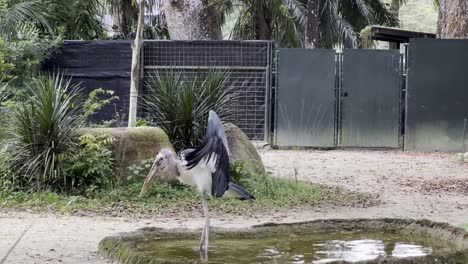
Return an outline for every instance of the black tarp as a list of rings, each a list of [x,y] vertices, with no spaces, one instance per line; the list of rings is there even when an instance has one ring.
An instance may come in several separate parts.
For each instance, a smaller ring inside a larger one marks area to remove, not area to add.
[[[72,77],[72,82],[76,83],[80,82],[86,94],[98,88],[114,91],[116,96],[120,98],[111,105],[107,106],[97,114],[90,119],[97,124],[102,121],[114,119],[123,115],[128,115],[128,102],[130,86],[130,75],[132,55],[131,45],[132,41],[125,41],[105,40],[103,41],[66,41],[55,55],[50,59],[45,62],[42,66],[43,71],[61,71],[67,76]]]

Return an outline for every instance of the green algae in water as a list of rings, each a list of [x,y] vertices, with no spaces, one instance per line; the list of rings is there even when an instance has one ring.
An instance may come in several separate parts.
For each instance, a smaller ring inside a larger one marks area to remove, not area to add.
[[[307,234],[303,236],[277,237],[254,239],[218,239],[210,241],[209,263],[331,263],[337,261],[357,262],[373,260],[386,257],[401,258],[419,257],[437,253],[450,252],[450,245],[421,238],[410,237],[396,234],[378,233],[344,232],[329,234]],[[137,243],[136,250],[146,255],[155,256],[162,260],[171,261],[191,262],[200,261],[200,255],[198,251],[199,240],[157,240]]]

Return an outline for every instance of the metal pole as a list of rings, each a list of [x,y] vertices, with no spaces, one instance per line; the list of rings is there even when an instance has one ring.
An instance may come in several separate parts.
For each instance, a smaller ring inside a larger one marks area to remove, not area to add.
[[[464,121],[463,133],[462,146],[462,153],[464,156],[465,151],[466,153],[465,144],[466,136],[467,122],[468,120],[465,116]]]

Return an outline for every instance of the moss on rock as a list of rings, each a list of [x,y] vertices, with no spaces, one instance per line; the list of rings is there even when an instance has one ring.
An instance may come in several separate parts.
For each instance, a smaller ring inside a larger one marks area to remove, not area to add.
[[[254,174],[260,174],[265,172],[263,163],[259,154],[255,147],[244,132],[238,127],[231,123],[225,123],[224,127],[230,149],[231,161],[241,161],[244,163],[244,167],[249,173]]]
[[[111,135],[115,138],[115,140],[112,146],[112,150],[116,158],[118,166],[118,174],[122,179],[126,179],[128,175],[128,167],[142,160],[154,158],[157,153],[163,148],[168,148],[173,149],[168,137],[162,129],[155,127],[132,127],[130,128],[120,127],[118,128],[82,128],[77,130],[77,134],[80,136],[85,134],[98,135],[106,134]]]

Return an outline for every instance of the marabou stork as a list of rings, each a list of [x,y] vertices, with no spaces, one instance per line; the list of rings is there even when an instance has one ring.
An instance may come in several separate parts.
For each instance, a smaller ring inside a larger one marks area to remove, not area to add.
[[[150,171],[145,180],[144,184],[140,193],[141,198],[152,184],[159,174],[171,177],[177,177],[182,183],[196,187],[201,197],[203,204],[205,219],[205,224],[202,233],[200,244],[200,251],[205,251],[205,257],[208,253],[209,227],[209,212],[206,196],[210,194],[214,197],[234,197],[249,200],[254,200],[254,197],[246,190],[234,182],[229,173],[230,167],[230,160],[228,143],[222,123],[218,116],[213,110],[209,112],[207,131],[204,139],[200,146],[194,149],[188,149],[181,151],[179,157],[175,158],[170,149],[163,149],[158,153]]]

